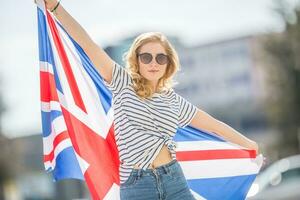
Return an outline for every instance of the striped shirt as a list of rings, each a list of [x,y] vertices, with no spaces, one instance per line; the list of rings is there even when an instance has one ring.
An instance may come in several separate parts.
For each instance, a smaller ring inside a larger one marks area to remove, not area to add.
[[[120,173],[120,183],[125,183],[136,163],[141,169],[147,169],[157,156],[164,144],[168,147],[172,156],[172,159],[176,159],[176,154],[175,152],[176,144],[173,139],[178,127],[184,127],[189,124],[196,113],[197,107],[193,105],[178,94],[173,89],[160,93],[156,93],[150,98],[143,100],[135,93],[131,76],[125,69],[116,63],[113,68],[112,80],[111,83],[104,82],[106,86],[110,89],[113,95],[114,122],[115,136],[121,164],[119,169]]]

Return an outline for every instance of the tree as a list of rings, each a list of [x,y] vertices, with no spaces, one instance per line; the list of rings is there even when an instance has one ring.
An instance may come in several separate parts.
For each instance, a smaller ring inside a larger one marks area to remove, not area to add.
[[[299,153],[300,149],[299,139],[300,137],[300,2],[298,1],[295,7],[291,8],[291,4],[289,4],[285,1],[278,1],[276,10],[283,22],[285,26],[284,32],[277,34],[272,34],[264,43],[264,48],[267,53],[267,57],[269,64],[266,68],[269,78],[268,82],[270,87],[269,95],[266,102],[267,113],[269,117],[270,123],[272,125],[280,131],[279,142],[277,148],[278,148],[279,158],[293,154]]]

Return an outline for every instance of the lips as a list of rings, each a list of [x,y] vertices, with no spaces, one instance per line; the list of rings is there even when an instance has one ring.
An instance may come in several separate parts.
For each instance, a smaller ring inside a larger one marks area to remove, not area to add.
[[[160,70],[149,70],[149,72],[158,72]]]

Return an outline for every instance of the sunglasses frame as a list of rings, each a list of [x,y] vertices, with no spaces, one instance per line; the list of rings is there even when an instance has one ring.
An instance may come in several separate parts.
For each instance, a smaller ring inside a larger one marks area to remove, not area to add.
[[[152,54],[147,52],[142,53],[138,54],[137,53],[137,57],[141,59],[139,60],[144,64],[148,64],[152,62],[153,58],[154,58]],[[155,59],[156,63],[160,65],[164,65],[169,63],[169,56],[165,54],[161,53],[155,55]],[[151,61],[150,59],[149,63],[144,63],[140,57],[141,56],[146,54],[146,55],[150,55],[151,57]],[[159,56],[162,55],[166,57],[167,59],[166,63],[162,64],[158,62],[158,56]]]

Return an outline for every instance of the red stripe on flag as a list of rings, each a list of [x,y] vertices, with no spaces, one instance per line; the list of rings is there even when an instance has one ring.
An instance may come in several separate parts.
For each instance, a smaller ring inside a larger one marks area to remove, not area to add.
[[[48,161],[52,162],[54,158],[55,154],[54,156],[54,152],[59,143],[63,141],[64,140],[69,138],[68,132],[66,131],[61,132],[63,133],[58,134],[55,138],[53,142],[53,148],[51,152],[52,153],[50,153],[46,155],[44,155],[44,162],[48,162]]]
[[[55,82],[54,75],[50,73],[46,72],[44,72],[40,71],[40,93],[41,101],[46,102],[54,101],[58,101],[58,96],[57,94]]]
[[[59,56],[67,78],[70,88],[72,94],[76,105],[80,108],[86,113],[86,109],[85,107],[78,88],[74,75],[71,68],[70,63],[68,59],[62,43],[57,29],[55,24],[52,18],[48,12],[47,10],[47,18],[49,25],[53,38]]]
[[[226,150],[206,150],[194,151],[190,151],[176,152],[176,157],[178,161],[185,161],[204,160],[223,159],[229,159],[248,158],[256,158],[256,151],[254,150],[248,150],[244,149],[232,150],[224,149]]]

